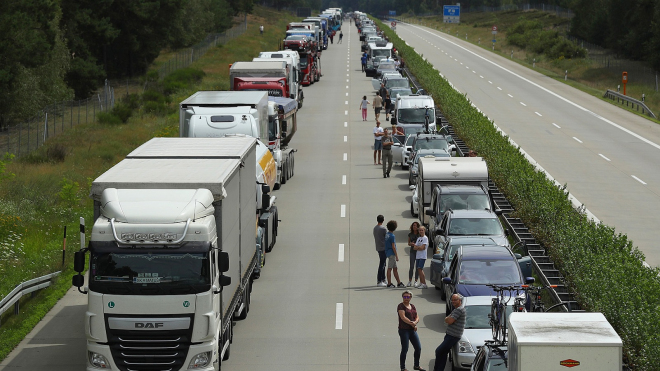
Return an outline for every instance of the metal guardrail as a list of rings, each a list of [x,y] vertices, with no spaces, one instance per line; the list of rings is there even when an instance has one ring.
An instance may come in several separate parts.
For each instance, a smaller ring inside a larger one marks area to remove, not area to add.
[[[616,99],[617,102],[626,103],[626,106],[629,106],[634,109],[637,104],[637,112],[641,106],[642,110],[642,113],[647,115],[655,119],[658,119],[655,115],[643,102],[638,100],[622,94],[618,92],[609,89],[605,92],[604,97],[614,100]]]
[[[50,286],[53,278],[59,275],[62,271],[58,271],[53,273],[24,282],[19,285],[0,301],[0,316],[6,312],[13,304],[15,316],[19,313],[19,301],[22,296]]]

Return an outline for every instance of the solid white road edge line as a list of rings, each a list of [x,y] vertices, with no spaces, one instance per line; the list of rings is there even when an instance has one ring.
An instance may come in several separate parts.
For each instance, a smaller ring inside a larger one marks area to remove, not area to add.
[[[336,303],[336,318],[335,329],[342,329],[343,319],[343,303]]]

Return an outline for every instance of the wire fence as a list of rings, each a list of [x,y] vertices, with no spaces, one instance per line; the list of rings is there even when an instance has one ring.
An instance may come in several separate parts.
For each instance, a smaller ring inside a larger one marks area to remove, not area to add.
[[[115,103],[114,90],[110,85],[106,84],[95,96],[82,100],[63,101],[45,107],[35,116],[18,124],[3,127],[0,133],[0,150],[18,157],[28,154],[43,145],[46,140],[76,125],[95,122],[98,113],[112,109]]]
[[[92,97],[82,100],[72,100],[59,102],[45,107],[36,115],[19,123],[0,127],[0,151],[19,157],[30,153],[43,145],[47,140],[76,125],[96,122],[97,116],[99,112],[111,110],[115,104],[115,85],[118,89],[118,96],[144,92],[147,82],[131,79],[124,79],[110,81],[106,80],[105,85]],[[223,33],[211,34],[194,46],[177,52],[173,57],[162,65],[159,70],[159,79],[163,78],[174,71],[188,66],[202,57],[210,48],[224,43],[243,34],[247,28],[247,19]]]

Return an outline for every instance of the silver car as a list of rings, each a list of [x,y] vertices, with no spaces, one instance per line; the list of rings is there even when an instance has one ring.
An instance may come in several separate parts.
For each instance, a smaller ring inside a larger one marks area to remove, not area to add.
[[[452,363],[452,370],[465,369],[470,369],[471,366],[479,349],[484,346],[486,340],[492,340],[492,330],[489,321],[489,316],[491,308],[492,296],[471,296],[463,298],[462,306],[466,308],[466,323],[464,332],[460,340],[452,349],[450,355]],[[512,299],[507,307],[507,316],[511,314],[513,308]]]

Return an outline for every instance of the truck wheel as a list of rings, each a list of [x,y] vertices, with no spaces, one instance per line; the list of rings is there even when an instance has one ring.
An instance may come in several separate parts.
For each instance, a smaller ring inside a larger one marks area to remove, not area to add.
[[[283,163],[282,174],[280,184],[281,182],[281,186],[282,185],[286,184],[287,179],[288,179],[286,175],[288,171],[286,164],[286,163],[287,162]]]
[[[244,305],[244,308],[240,315],[236,315],[234,316],[235,320],[243,320],[247,318],[249,307],[249,300],[250,296],[249,291],[249,281],[250,283],[249,279],[248,282],[244,288],[243,293],[242,301]]]
[[[233,329],[233,325],[230,325],[228,330],[229,334],[227,334],[222,337],[223,341],[220,342],[219,347],[219,353],[223,352],[222,351],[222,347],[224,346],[225,341],[226,341],[230,342],[222,358],[223,361],[227,361],[229,359],[230,355],[231,342],[232,338]]]
[[[291,175],[291,177],[293,177],[295,173],[295,166],[294,153],[292,152],[290,156]]]

